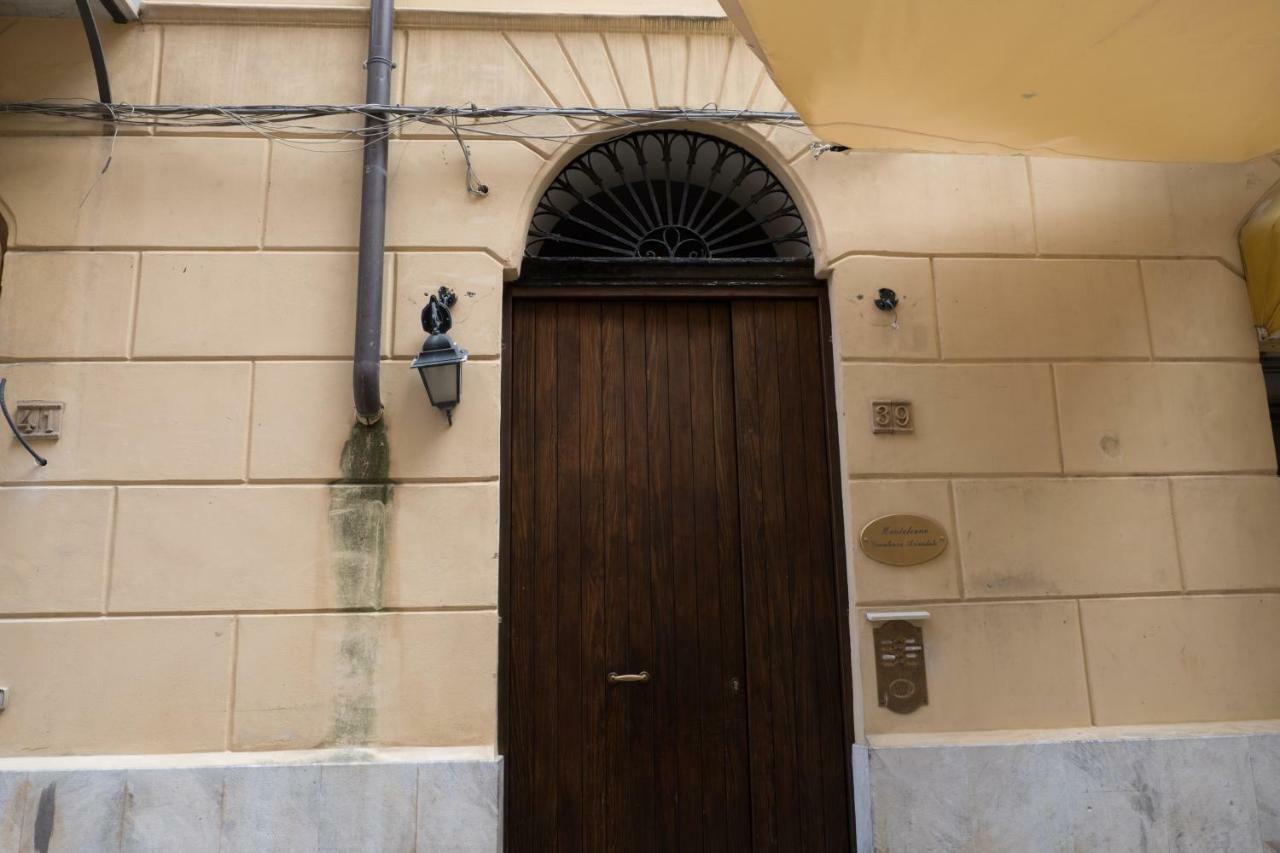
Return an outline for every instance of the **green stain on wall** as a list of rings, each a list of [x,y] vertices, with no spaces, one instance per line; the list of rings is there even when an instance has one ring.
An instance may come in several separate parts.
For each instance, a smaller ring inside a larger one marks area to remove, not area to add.
[[[373,740],[377,718],[375,695],[375,684],[379,650],[378,621],[370,616],[350,616],[347,622],[338,660],[339,670],[336,674],[333,713],[326,745],[367,745]]]
[[[330,486],[329,513],[330,553],[338,608],[372,614],[382,609],[387,560],[389,519],[393,488],[389,480],[390,452],[385,420],[371,426],[354,424],[340,456],[343,479]],[[370,743],[375,733],[377,711],[374,697],[379,651],[380,621],[372,615],[350,615],[346,619],[334,683],[334,709],[327,744],[357,745]]]

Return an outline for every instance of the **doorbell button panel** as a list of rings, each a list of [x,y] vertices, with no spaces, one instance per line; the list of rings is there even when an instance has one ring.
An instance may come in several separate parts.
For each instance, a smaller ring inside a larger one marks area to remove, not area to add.
[[[923,628],[900,617],[884,621],[874,620],[873,634],[876,659],[877,692],[879,705],[895,713],[907,714],[928,703],[928,697],[923,636]],[[920,617],[915,611],[887,615],[902,617]]]

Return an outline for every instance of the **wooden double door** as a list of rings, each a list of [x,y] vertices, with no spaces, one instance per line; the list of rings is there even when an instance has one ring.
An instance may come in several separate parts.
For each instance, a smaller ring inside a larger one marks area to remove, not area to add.
[[[630,298],[625,290],[592,299],[533,290],[512,296],[509,330],[507,546],[503,605],[504,661],[505,844],[508,851],[849,851],[852,833],[847,706],[846,608],[834,508],[828,335],[817,287],[764,296],[759,292],[721,298]]]

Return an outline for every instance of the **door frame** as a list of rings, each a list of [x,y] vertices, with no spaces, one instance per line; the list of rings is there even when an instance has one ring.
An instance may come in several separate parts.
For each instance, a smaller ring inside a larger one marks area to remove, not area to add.
[[[822,379],[826,424],[833,559],[839,615],[838,628],[844,730],[843,757],[849,782],[848,816],[851,840],[856,844],[852,757],[854,738],[854,702],[851,636],[853,610],[849,593],[842,472],[835,391],[836,355],[833,344],[828,285],[814,276],[812,259],[721,261],[673,261],[662,263],[641,259],[524,259],[520,278],[504,283],[501,332],[501,387],[498,629],[497,754],[505,757],[509,746],[509,635],[511,524],[511,423],[513,368],[511,361],[512,308],[515,300],[576,299],[601,300],[622,299],[713,300],[752,298],[810,298],[816,303],[823,342]]]

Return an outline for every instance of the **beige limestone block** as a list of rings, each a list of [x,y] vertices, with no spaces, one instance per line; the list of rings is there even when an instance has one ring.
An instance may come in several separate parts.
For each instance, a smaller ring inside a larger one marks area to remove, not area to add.
[[[233,747],[239,749],[271,749],[363,744],[429,746],[483,745],[494,743],[496,726],[497,617],[493,612],[454,612],[450,613],[259,616],[241,617],[236,674]]]
[[[582,105],[586,101],[553,32],[505,33],[489,30],[430,29],[410,31],[405,73],[405,102],[410,104],[460,106],[525,106]],[[561,135],[574,132],[572,126],[562,117],[550,116],[519,119],[515,123],[490,130],[539,135]],[[405,136],[453,137],[445,127],[417,124],[406,127]],[[547,153],[560,145],[557,140],[530,140],[530,144]],[[458,122],[463,130],[475,120],[468,119]]]
[[[1280,595],[1237,595],[1088,600],[1079,602],[1096,725],[1110,725],[1274,719],[1280,715],[1280,656],[1273,653],[1280,645]]]
[[[854,477],[869,477],[877,474],[1054,473],[1060,470],[1050,373],[1047,365],[904,365],[847,363],[843,367],[843,403],[848,471]],[[875,400],[906,401],[913,403],[915,430],[909,434],[872,434],[872,407]]]
[[[160,104],[360,104],[365,102],[365,76],[362,69],[368,50],[367,28],[357,27],[291,26],[251,26],[213,24],[167,26],[165,34],[161,71]],[[307,118],[305,124],[337,129],[363,126],[363,117]],[[214,132],[252,132],[238,126]]]
[[[604,32],[603,37],[626,102],[625,106],[638,109],[651,108],[657,104],[650,72],[650,61],[644,34],[629,32]]]
[[[497,606],[499,492],[497,482],[470,484],[399,485],[394,490],[391,508],[390,544],[386,578],[387,606],[402,608],[421,607]]]
[[[358,242],[362,165],[362,153],[358,150],[345,148],[325,153],[297,148],[273,141],[267,196],[265,243],[266,248],[356,248]],[[396,192],[396,183],[388,180],[388,194]],[[394,139],[390,146],[394,148],[398,145]]]
[[[1245,282],[1219,262],[1200,260],[1173,260],[1169,261],[1142,261],[1141,266],[1150,321],[1155,358],[1232,358],[1256,360],[1258,356],[1258,341]]]
[[[856,599],[859,603],[930,600],[960,597],[959,578],[959,551],[952,518],[952,503],[948,481],[940,480],[854,480],[849,483],[849,500],[852,523],[848,533],[853,542],[853,576]],[[864,527],[876,518],[899,512],[932,518],[947,532],[949,546],[941,555],[922,565],[908,567],[892,566],[870,559],[857,544]]]
[[[0,194],[16,218],[11,246],[256,247],[260,242],[267,142],[259,139],[196,139],[122,136],[114,141],[104,137],[20,137],[0,139]],[[112,159],[106,173],[101,172],[108,156]]]
[[[0,620],[0,683],[9,688],[8,706],[0,719],[0,754],[22,756],[109,753],[180,753],[223,749],[225,742],[233,627],[231,617],[172,617],[160,618]]]
[[[1138,264],[1131,261],[1030,260],[1013,259],[935,259],[934,266],[942,356],[948,359],[1142,358],[1150,357]]]
[[[129,487],[120,489],[109,606],[115,612],[172,611],[230,611],[320,609],[337,605],[329,523],[331,488],[322,486],[195,486],[191,487]]]
[[[458,301],[452,310],[454,324],[450,336],[473,357],[499,355],[501,350],[503,287],[503,269],[492,257],[482,253],[432,253],[402,253],[397,260],[395,303],[395,335],[393,356],[412,357],[418,355],[425,338],[421,320],[422,309],[441,286],[447,286],[457,294]]]
[[[893,153],[861,151],[825,155],[818,159],[802,158],[793,165],[797,178],[810,190],[819,220],[808,226],[824,235],[828,257],[835,258],[850,252],[969,253],[1029,254],[1035,251],[1030,194],[1022,157]]]
[[[387,238],[389,248],[412,248],[488,250],[511,263],[522,253],[530,211],[526,209],[526,196],[543,161],[537,154],[518,142],[474,140],[469,142],[474,169],[489,189],[488,196],[476,197],[466,191],[464,160],[457,143],[451,140],[404,140],[390,143]],[[273,154],[267,218],[267,244],[271,247],[355,247],[358,236],[361,160],[359,152],[319,154],[277,144]]]
[[[4,255],[2,295],[0,302],[0,356],[17,359],[50,358],[124,358],[128,353],[136,264],[136,255],[121,253],[42,252],[11,252]]]
[[[97,100],[99,96],[93,65],[89,59],[84,31],[79,20],[29,17],[16,19],[0,31],[0,102],[84,99]],[[142,25],[118,26],[99,24],[99,32],[109,73],[113,99],[118,102],[136,104],[154,104],[153,93],[156,58],[160,42],[160,27]],[[35,131],[98,134],[102,127],[95,122],[62,118],[8,115],[0,115],[0,131]]]
[[[657,108],[678,108],[686,105],[685,93],[689,72],[689,37],[683,34],[669,33],[655,33],[644,35]]]
[[[340,455],[354,422],[350,362],[281,362],[258,364],[255,372],[253,436],[250,463],[252,480],[333,479],[341,478]],[[392,479],[472,479],[496,477],[499,470],[500,400],[500,365],[496,362],[468,362],[463,369],[462,401],[454,412],[454,425],[450,428],[443,414],[432,408],[417,372],[410,369],[408,360],[382,364],[381,386],[389,435]]]
[[[731,44],[730,37],[719,35],[689,35],[688,40],[688,56],[684,96],[684,105],[693,108],[700,108],[710,105],[720,106],[719,101],[724,85]]]
[[[1076,603],[1072,601],[979,604],[930,604],[924,607],[932,616],[923,625],[929,703],[909,715],[897,715],[878,705],[871,624],[865,619],[866,608],[858,611],[857,628],[862,634],[860,662],[865,695],[865,725],[867,734],[1063,727],[1090,725],[1090,712]]]
[[[249,472],[252,480],[312,479],[335,480],[342,477],[340,454],[355,421],[352,394],[352,363],[345,362],[278,362],[260,363],[255,366],[253,394],[253,417]]]
[[[935,310],[934,289],[929,258],[848,257],[834,265],[829,287],[842,358],[901,360],[933,360],[938,358],[937,318]],[[894,289],[900,302],[895,313],[884,312],[874,306],[880,288]]]
[[[763,76],[750,106],[751,110],[762,111],[778,111],[791,110],[791,106],[787,101],[785,95],[778,89],[771,76],[766,72]]]
[[[552,104],[568,107],[587,106],[587,96],[567,52],[562,45],[559,33],[547,31],[529,31],[515,30],[501,34],[514,49],[522,67],[519,72],[533,80],[538,99],[527,104]],[[475,33],[476,36],[488,37],[489,33]],[[422,69],[425,74],[432,75],[431,69]],[[505,103],[514,103],[508,94]],[[498,81],[500,90],[503,83],[500,75]],[[464,80],[461,85],[466,86],[470,82]],[[510,80],[506,84],[510,93]]]
[[[1262,375],[1258,364],[1200,363],[1162,363],[1153,364],[1075,364],[1054,366],[1059,400],[1065,470],[1070,473],[1197,473],[1274,470],[1276,464]]]
[[[746,109],[760,84],[764,70],[759,60],[742,38],[732,38],[725,73],[725,77],[718,99],[719,107],[726,109]]]
[[[7,396],[11,404],[21,400],[64,401],[61,439],[39,445],[49,465],[38,468],[16,442],[9,442],[0,459],[0,477],[9,482],[32,482],[174,480],[238,480],[244,477],[250,389],[250,365],[246,363],[105,363],[19,364],[5,366],[2,373],[10,379]]]
[[[1176,514],[1178,535],[1188,589],[1208,589],[1212,590],[1280,588],[1280,478],[1269,476],[1178,478],[1172,480],[1173,505]]]
[[[1162,479],[1109,478],[1056,480],[1035,479],[956,481],[955,485],[958,539],[962,553],[966,595],[974,598],[1055,595],[1085,595],[1176,590],[1181,588],[1168,484]]]
[[[354,332],[356,257],[354,253],[143,253],[134,354],[139,357],[312,356],[342,356],[350,354]]]
[[[1031,159],[1039,251],[1048,254],[1089,255],[1195,255],[1219,257],[1235,265],[1240,262],[1235,230],[1256,201],[1280,175],[1280,166],[1263,161],[1246,164],[1170,164],[1039,157]]]
[[[603,34],[598,32],[563,32],[556,35],[585,89],[591,105],[603,108],[625,107],[626,103],[614,74]]]
[[[0,613],[67,613],[100,611],[111,520],[111,488],[59,487],[55,488],[0,488],[0,540],[4,547],[3,566],[0,570]]]

